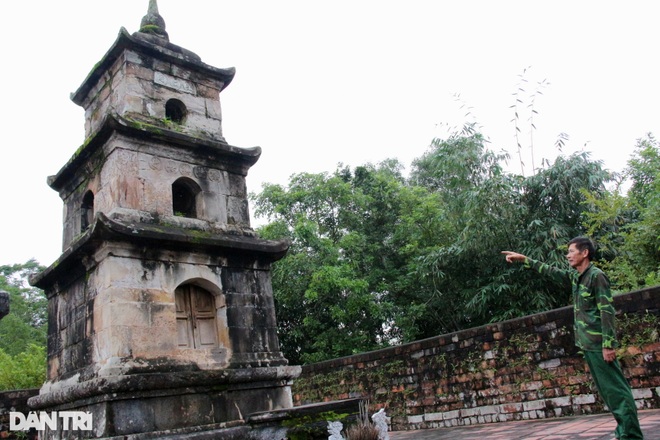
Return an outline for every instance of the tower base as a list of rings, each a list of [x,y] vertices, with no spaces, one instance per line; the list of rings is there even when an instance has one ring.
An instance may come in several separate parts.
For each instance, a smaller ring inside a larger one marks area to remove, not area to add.
[[[84,429],[65,429],[64,423],[59,423],[55,429],[44,429],[41,439],[129,438],[134,439],[163,438],[218,439],[246,439],[249,428],[244,421],[251,414],[292,408],[291,381],[300,374],[300,367],[276,367],[233,369],[204,372],[134,374],[114,377],[98,378],[70,385],[59,384],[30,399],[29,404],[34,411],[43,411],[47,413],[70,411],[91,413],[91,422]],[[215,432],[214,437],[209,437],[211,432]]]

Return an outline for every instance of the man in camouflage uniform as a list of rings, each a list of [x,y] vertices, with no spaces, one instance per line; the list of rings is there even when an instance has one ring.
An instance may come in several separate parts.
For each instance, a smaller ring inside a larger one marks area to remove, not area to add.
[[[574,309],[574,328],[576,344],[582,351],[586,360],[599,393],[614,416],[617,422],[615,438],[623,440],[634,439],[643,439],[634,399],[616,356],[617,341],[615,327],[615,312],[608,278],[602,271],[594,266],[591,261],[595,252],[593,243],[587,237],[577,237],[570,241],[566,257],[570,266],[575,270],[560,269],[532,259],[515,252],[503,251],[507,262],[522,262],[526,268],[533,269],[555,281],[568,293],[572,294]]]

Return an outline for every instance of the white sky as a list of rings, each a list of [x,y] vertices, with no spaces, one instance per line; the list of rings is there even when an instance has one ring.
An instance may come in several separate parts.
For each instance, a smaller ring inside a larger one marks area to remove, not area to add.
[[[314,1],[310,0],[160,0],[158,4],[172,42],[199,54],[204,62],[217,67],[237,67],[234,82],[221,94],[224,135],[230,144],[241,147],[261,146],[264,154],[248,175],[248,190],[258,193],[263,182],[286,184],[291,173],[333,171],[339,162],[353,166],[397,157],[406,166],[423,154],[434,137],[445,137],[445,128],[476,120],[496,151],[504,149],[512,154],[511,171],[519,172],[512,107],[519,77],[527,69],[527,97],[541,80],[550,82],[536,101],[536,130],[533,142],[537,167],[541,157],[554,158],[557,135],[563,131],[571,137],[563,153],[586,150],[612,170],[623,170],[637,140],[649,131],[660,137],[657,22],[660,10],[658,1],[629,1],[357,0]],[[147,10],[148,0],[35,0],[6,2],[0,18],[0,37],[3,45],[0,78],[4,105],[0,105],[0,185],[4,199],[0,213],[0,264],[20,263],[32,257],[49,266],[61,253],[62,204],[57,193],[46,185],[46,176],[55,174],[83,142],[84,112],[68,99],[113,43],[121,26],[134,33]],[[523,107],[520,116],[527,175],[531,170],[528,112]],[[461,102],[472,108],[467,118]]]

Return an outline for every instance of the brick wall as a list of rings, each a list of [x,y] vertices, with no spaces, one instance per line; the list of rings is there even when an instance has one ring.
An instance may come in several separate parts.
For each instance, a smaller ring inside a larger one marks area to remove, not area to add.
[[[439,336],[403,345],[305,366],[301,377],[293,383],[295,405],[355,397],[369,398],[373,411],[383,407],[392,419],[392,430],[400,430],[442,427],[601,412],[605,410],[598,396],[585,363],[574,345],[572,306],[534,315]],[[656,408],[660,407],[660,286],[615,296],[621,346],[619,356],[639,408]]]

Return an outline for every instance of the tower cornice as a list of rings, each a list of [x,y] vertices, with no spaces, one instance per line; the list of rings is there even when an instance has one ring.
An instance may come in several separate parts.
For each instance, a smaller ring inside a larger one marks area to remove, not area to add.
[[[200,73],[207,77],[217,79],[223,83],[223,89],[227,87],[233,79],[235,74],[235,68],[218,68],[204,63],[198,55],[186,49],[171,43],[163,38],[139,32],[132,35],[122,26],[117,38],[111,47],[90,72],[77,91],[71,94],[72,101],[82,107],[90,92],[98,82],[103,80],[104,75],[125,50],[130,50],[157,58]]]
[[[99,213],[90,228],[73,242],[71,246],[65,250],[58,260],[45,270],[30,279],[30,285],[46,289],[67,273],[82,271],[85,263],[89,258],[103,243],[114,242],[130,242],[132,246],[141,247],[145,249],[156,249],[185,252],[202,252],[220,256],[225,255],[234,258],[246,258],[261,261],[268,264],[283,258],[287,253],[290,243],[286,240],[266,240],[257,237],[195,230],[170,224],[155,221],[131,222],[130,224]]]
[[[122,134],[134,139],[154,141],[178,147],[193,154],[201,155],[208,159],[231,167],[240,174],[247,175],[249,168],[257,162],[263,150],[259,147],[243,148],[234,146],[207,138],[200,138],[180,132],[157,126],[135,119],[123,118],[117,115],[109,115],[104,122],[99,130],[84,143],[61,169],[57,174],[48,177],[48,186],[59,192],[67,183],[98,150],[102,148],[114,133]]]

